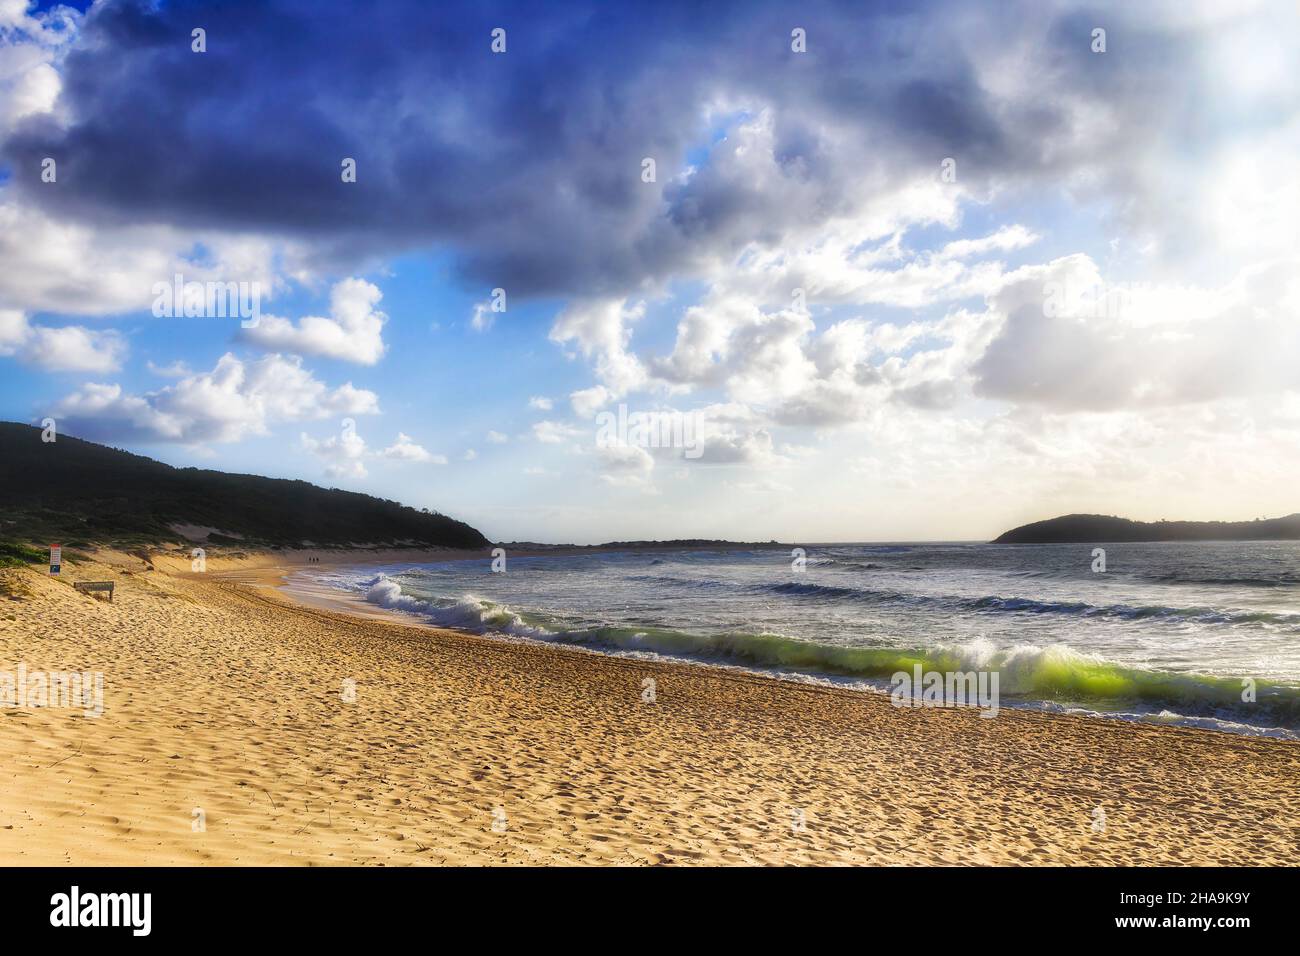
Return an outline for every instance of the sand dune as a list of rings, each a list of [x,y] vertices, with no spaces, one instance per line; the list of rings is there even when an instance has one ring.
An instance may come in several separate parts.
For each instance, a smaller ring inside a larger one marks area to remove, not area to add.
[[[0,862],[7,864],[545,864],[776,863],[1289,864],[1300,841],[1300,747],[1290,742],[1007,710],[988,721],[967,710],[894,710],[885,698],[698,666],[650,663],[433,630],[291,604],[263,581],[224,578],[219,560],[202,576],[160,560],[151,572],[138,559],[108,554],[56,581],[32,571],[0,572],[27,597],[0,601],[0,670],[102,670],[105,682],[104,715],[88,718],[78,710],[0,708]],[[111,578],[119,584],[113,604],[72,591],[70,580]],[[655,681],[655,702],[642,700],[645,679]]]

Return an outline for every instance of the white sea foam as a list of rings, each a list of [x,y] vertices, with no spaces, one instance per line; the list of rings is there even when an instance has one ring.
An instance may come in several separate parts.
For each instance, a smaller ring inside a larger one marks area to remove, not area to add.
[[[1278,545],[1225,548],[1125,546],[1124,558],[1142,573],[1093,575],[1084,548],[1007,549],[988,546],[842,546],[827,557],[812,547],[806,574],[792,574],[786,555],[770,549],[745,552],[628,552],[513,559],[508,574],[493,574],[486,559],[403,567],[313,575],[319,584],[345,588],[373,606],[417,616],[430,624],[635,657],[661,656],[843,686],[876,686],[898,670],[999,671],[1004,704],[1284,736],[1300,728],[1300,631],[1288,582],[1269,588],[1238,586],[1236,576],[1271,580],[1300,557],[1300,548]],[[1212,558],[1226,566],[1211,583],[1197,567]],[[1194,585],[1163,580],[1197,571]],[[1245,676],[1251,677],[1258,701],[1243,694]]]
[[[399,583],[386,575],[381,574],[370,583],[365,596],[367,601],[382,607],[418,615],[437,626],[467,630],[479,633],[500,633],[542,639],[554,636],[552,631],[527,624],[519,614],[507,606],[498,604],[470,595],[448,604],[443,604],[418,598],[404,593]]]

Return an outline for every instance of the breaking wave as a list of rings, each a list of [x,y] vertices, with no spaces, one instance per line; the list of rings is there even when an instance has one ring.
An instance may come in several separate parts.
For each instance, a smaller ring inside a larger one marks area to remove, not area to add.
[[[987,639],[923,649],[824,644],[771,633],[701,634],[661,627],[603,626],[572,628],[527,619],[511,607],[468,595],[456,600],[426,600],[403,593],[400,583],[382,575],[368,584],[366,599],[373,604],[418,615],[434,625],[485,634],[497,633],[609,651],[650,653],[701,661],[822,676],[856,678],[882,684],[901,671],[997,671],[1002,697],[1114,712],[1137,706],[1153,719],[1209,720],[1231,724],[1239,720],[1300,729],[1300,687],[1288,684],[1258,682],[1248,713],[1242,706],[1243,681],[1237,678],[1165,672],[1117,663],[1076,651],[1063,644],[1000,649]],[[772,586],[783,593],[816,595],[826,586],[788,583]],[[1083,613],[1089,606],[1061,605],[1054,613]]]

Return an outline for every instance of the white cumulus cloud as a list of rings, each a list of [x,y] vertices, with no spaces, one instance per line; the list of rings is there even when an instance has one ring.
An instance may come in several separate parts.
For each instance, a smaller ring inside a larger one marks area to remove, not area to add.
[[[332,389],[315,378],[298,358],[274,354],[246,362],[229,353],[222,356],[211,371],[189,375],[162,389],[141,394],[129,394],[116,384],[88,383],[56,404],[55,417],[65,420],[69,431],[96,440],[143,440],[192,444],[235,442],[249,436],[267,434],[272,426],[287,422],[315,420],[336,415],[376,414],[379,410],[377,395],[347,383]]]
[[[256,327],[241,330],[244,339],[266,349],[326,357],[368,365],[376,364],[386,351],[381,332],[388,316],[374,309],[383,295],[375,285],[357,278],[349,278],[334,285],[331,294],[331,317],[307,316],[296,323],[278,316],[263,315]]]
[[[117,332],[110,330],[94,330],[79,326],[52,327],[32,324],[23,312],[0,309],[0,356],[13,357],[22,363],[47,371],[111,372],[120,368],[127,351],[125,339]]]
[[[432,454],[406,434],[399,432],[396,441],[381,452],[382,457],[393,460],[417,462],[430,462],[438,464],[447,464],[446,456]]]

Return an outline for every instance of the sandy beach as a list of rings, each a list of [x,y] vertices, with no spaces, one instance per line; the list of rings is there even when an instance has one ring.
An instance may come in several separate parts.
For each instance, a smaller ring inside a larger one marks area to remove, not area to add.
[[[103,553],[54,580],[32,569],[0,572],[16,599],[0,599],[0,671],[103,671],[103,714],[89,717],[79,708],[0,708],[0,862],[7,865],[508,864],[1291,864],[1300,841],[1300,747],[1293,742],[1007,709],[989,721],[968,710],[896,710],[885,697],[701,666],[642,661],[476,636],[295,604],[273,586],[300,556],[264,555],[241,561],[210,559],[208,574],[191,574],[187,562]],[[113,603],[74,591],[73,580],[111,580],[117,584]]]

